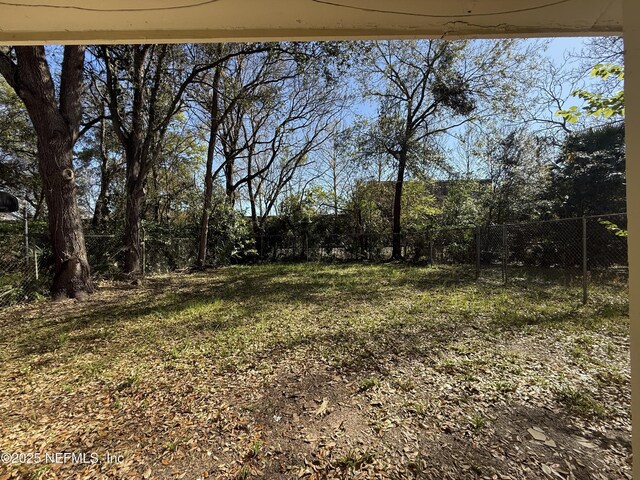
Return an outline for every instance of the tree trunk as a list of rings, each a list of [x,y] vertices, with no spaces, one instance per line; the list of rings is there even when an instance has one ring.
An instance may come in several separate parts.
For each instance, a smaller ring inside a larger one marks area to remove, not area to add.
[[[83,73],[85,48],[81,46],[68,46],[64,49],[58,98],[44,47],[16,47],[16,62],[0,51],[0,72],[24,102],[37,135],[39,168],[48,212],[48,223],[54,260],[54,278],[51,291],[55,299],[69,297],[83,299],[93,291],[80,214],[77,203],[75,176],[73,168],[73,146],[78,137],[81,117],[81,97],[83,89]]]
[[[101,145],[101,162],[100,185],[99,193],[96,202],[92,222],[93,227],[100,228],[104,228],[109,217],[108,192],[111,182],[111,174],[108,163],[108,157],[106,153],[103,149],[103,145]]]
[[[135,165],[139,165],[140,161],[127,161],[126,199],[125,216],[125,224],[124,235],[125,253],[124,272],[135,278],[141,273],[141,257],[142,253],[141,244],[142,239],[141,232],[141,222],[145,196],[144,189],[139,182],[141,176],[136,171]]]
[[[219,83],[222,69],[222,64],[215,69],[213,83],[213,88],[210,109],[211,126],[209,134],[205,178],[205,189],[203,203],[203,209],[200,224],[200,230],[198,259],[197,263],[202,268],[206,263],[208,240],[209,219],[211,212],[213,189],[213,164],[217,134],[219,126],[219,115],[218,111],[219,107],[218,94]]]
[[[100,229],[104,228],[109,215],[108,200],[108,191],[111,181],[111,174],[109,170],[109,161],[106,144],[106,123],[103,117],[100,123],[100,158],[101,162],[100,169],[100,190],[96,202],[92,222],[92,226]],[[105,117],[105,109],[103,104],[102,112],[102,116]]]
[[[252,228],[256,239],[260,233],[260,228],[258,220],[258,215],[256,205],[256,193],[254,189],[252,174],[252,155],[250,155],[247,160],[247,177],[248,175],[247,187],[248,197],[250,205],[250,209]]]
[[[95,228],[102,229],[105,227],[109,218],[109,203],[107,199],[107,193],[109,190],[110,179],[107,171],[103,169],[100,178],[100,191],[96,200],[96,205],[93,211],[93,218],[91,219],[91,223]]]
[[[41,187],[40,191],[35,208],[33,216],[33,221],[38,221],[42,212],[43,208],[43,204],[45,200],[44,198],[45,196],[44,187]]]
[[[406,154],[401,154],[398,161],[398,172],[395,187],[393,206],[392,249],[392,259],[397,260],[402,259],[401,238],[401,205],[404,177],[406,165]]]
[[[253,190],[253,181],[249,180],[247,184],[248,188],[248,194],[250,205],[250,211],[252,227],[254,234],[258,235],[260,232],[260,225],[258,219],[258,214],[256,206],[256,196]]]
[[[93,291],[80,215],[77,206],[75,177],[72,165],[72,147],[68,142],[60,143],[56,137],[43,136],[39,141],[40,170],[45,191],[45,197],[48,209],[48,223],[54,257],[54,280],[51,288],[52,296],[56,299],[69,297],[83,299]]]
[[[224,168],[225,182],[225,191],[228,203],[233,207],[235,203],[235,192],[233,180],[234,170],[234,159],[230,158],[226,160]]]
[[[105,227],[107,219],[109,215],[107,196],[108,183],[103,175],[100,182],[100,190],[95,204],[94,213],[92,219],[92,226],[98,229],[101,229]]]

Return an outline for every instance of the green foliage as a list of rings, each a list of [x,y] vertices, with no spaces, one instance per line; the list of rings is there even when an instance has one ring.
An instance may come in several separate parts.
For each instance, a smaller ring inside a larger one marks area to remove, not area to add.
[[[539,213],[541,196],[546,180],[546,173],[542,165],[544,159],[540,159],[540,151],[539,138],[523,130],[517,129],[497,134],[497,138],[488,143],[483,154],[488,165],[488,172],[491,187],[484,190],[483,203],[484,214],[482,216],[487,223],[497,224],[532,220]]]
[[[612,232],[616,236],[625,238],[628,237],[628,231],[619,227],[619,226],[612,222],[607,220],[598,219],[598,223],[604,226],[608,231]]]
[[[389,236],[391,232],[391,211],[394,194],[394,182],[358,182],[347,204],[347,208],[353,215],[354,231],[370,235],[381,236]],[[421,233],[434,226],[438,218],[442,214],[441,201],[437,200],[434,194],[434,188],[435,182],[416,180],[404,182],[403,190],[401,223],[403,231],[408,234]]]
[[[428,181],[410,181],[405,183],[403,188],[402,209],[401,221],[405,232],[410,233],[423,232],[433,226],[436,218],[442,214],[441,202],[437,200],[433,192],[433,183]]]
[[[294,235],[299,236],[309,231],[314,219],[318,212],[318,205],[326,195],[320,186],[317,186],[304,193],[291,194],[285,197],[280,206],[279,216],[286,226],[287,230]]]
[[[624,126],[606,126],[590,129],[567,136],[561,155],[551,170],[550,184],[547,193],[553,211],[560,217],[567,217],[618,212],[626,210],[626,199]]]
[[[353,230],[358,233],[369,235],[388,235],[391,230],[391,207],[393,199],[393,190],[390,186],[390,182],[371,182],[357,181],[351,196],[346,205],[346,210],[351,213],[351,220],[353,223]]]
[[[200,169],[206,152],[205,146],[197,140],[197,132],[191,131],[184,115],[178,115],[172,122],[164,138],[161,155],[158,161],[152,168],[148,182],[147,201],[148,208],[147,219],[175,226],[193,225],[197,224],[198,214],[201,208],[202,200],[202,192],[194,177],[194,173]]]
[[[209,219],[208,249],[209,263],[216,265],[231,263],[235,263],[241,260],[248,260],[256,257],[257,253],[250,223],[240,212],[231,206],[222,188],[218,187],[214,192],[213,201],[213,207]],[[193,238],[197,238],[197,233],[194,231]]]
[[[602,117],[606,119],[618,116],[623,118],[625,113],[624,102],[624,90],[620,90],[609,96],[598,93],[594,93],[583,89],[579,89],[572,92],[572,95],[583,100],[585,104],[580,111],[577,106],[571,106],[569,109],[559,110],[556,114],[563,117],[571,124],[576,123],[582,114],[595,117]],[[613,64],[598,64],[591,69],[590,76],[606,80],[612,76],[621,81],[624,79],[624,69],[622,66]]]
[[[460,226],[465,227],[478,225],[484,217],[483,204],[491,189],[491,185],[485,181],[481,181],[468,178],[454,179],[449,182],[446,195],[443,200],[441,209],[440,224],[447,226]]]
[[[24,105],[15,92],[0,75],[0,189],[4,189],[21,199],[26,199],[33,208],[37,208],[40,201],[41,182],[38,171],[37,148],[37,138],[28,114]]]
[[[31,238],[29,263],[25,260],[24,251],[24,238],[22,234],[10,234],[0,234],[0,242],[2,246],[0,250],[0,306],[5,306],[33,300],[37,300],[48,294],[48,274],[47,267],[48,259],[43,259],[43,253]],[[32,258],[34,250],[38,251],[40,275],[36,280],[34,258]]]

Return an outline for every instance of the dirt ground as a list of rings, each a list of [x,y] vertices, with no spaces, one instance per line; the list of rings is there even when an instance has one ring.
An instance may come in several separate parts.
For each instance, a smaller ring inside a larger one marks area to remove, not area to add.
[[[509,287],[490,280],[477,281],[465,270],[394,265],[337,265],[305,264],[232,267],[194,274],[178,274],[149,278],[140,286],[102,281],[89,302],[41,302],[0,310],[0,453],[0,479],[232,479],[344,479],[631,479],[629,343],[627,294],[625,285],[592,286],[589,305],[581,306],[578,286],[536,282],[514,276]]]

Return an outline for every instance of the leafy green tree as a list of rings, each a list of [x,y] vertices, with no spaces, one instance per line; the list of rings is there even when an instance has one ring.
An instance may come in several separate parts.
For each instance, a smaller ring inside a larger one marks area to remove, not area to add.
[[[449,187],[441,205],[440,223],[445,226],[466,227],[475,226],[484,222],[484,217],[483,202],[491,187],[490,182],[477,180],[469,177],[460,177],[454,176],[448,183]]]
[[[570,134],[566,140],[561,154],[551,172],[551,181],[548,193],[551,202],[553,215],[560,217],[568,217],[623,212],[626,206],[625,156],[624,125],[607,125]]]
[[[540,213],[540,200],[546,185],[547,172],[545,165],[546,159],[541,156],[540,139],[534,135],[524,130],[508,130],[504,132],[499,132],[487,143],[484,154],[484,159],[486,163],[486,172],[491,183],[483,196],[484,220],[486,224],[499,224],[511,222],[527,221],[538,217]]]
[[[35,219],[40,218],[44,205],[44,195],[38,170],[37,145],[36,134],[28,114],[22,101],[11,87],[0,76],[0,189],[8,191],[17,197],[26,201],[30,206]]]
[[[595,117],[602,117],[606,119],[613,117],[624,117],[625,110],[624,105],[624,90],[620,89],[610,95],[602,93],[589,91],[584,89],[578,89],[573,92],[572,95],[583,100],[586,104],[580,109],[574,105],[567,109],[556,112],[570,123],[576,123],[582,114]],[[590,75],[598,78],[602,80],[606,80],[612,77],[616,78],[621,83],[624,79],[624,66],[613,64],[598,64],[592,68]]]
[[[191,45],[146,45],[101,46],[93,50],[96,61],[92,63],[94,78],[104,84],[104,99],[108,106],[109,117],[124,154],[125,162],[125,203],[124,230],[125,256],[124,271],[135,277],[141,273],[141,229],[146,197],[146,188],[149,176],[163,152],[165,137],[176,114],[183,110],[186,89],[204,73],[214,68],[217,63],[223,62],[225,58],[211,57],[202,57],[200,50]]]

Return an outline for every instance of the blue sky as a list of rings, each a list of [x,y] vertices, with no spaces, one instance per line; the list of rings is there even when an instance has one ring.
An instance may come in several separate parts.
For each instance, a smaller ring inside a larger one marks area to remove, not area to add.
[[[566,37],[562,38],[550,38],[528,39],[523,42],[542,42],[546,47],[545,51],[540,52],[541,56],[548,58],[554,64],[559,67],[564,64],[567,56],[572,54],[579,54],[584,47],[588,38],[584,37]],[[366,100],[353,106],[353,114],[360,115],[371,117],[375,116],[375,105]],[[563,107],[567,108],[573,105],[582,106],[582,102],[580,99],[571,97],[571,91],[577,87],[568,83],[562,85],[563,95],[567,100]],[[455,155],[455,151],[459,148],[456,140],[451,136],[445,136],[440,139],[441,145],[449,151],[448,155]],[[552,108],[554,109],[543,116],[551,118],[555,116],[557,108]],[[574,63],[565,65],[565,67],[568,71],[576,66],[574,57]],[[345,120],[347,124],[356,117],[349,114]],[[585,81],[588,86],[590,80],[586,71],[585,74]],[[464,128],[451,130],[455,133],[463,132]]]
[[[566,52],[573,50],[580,50],[582,47],[586,38],[582,37],[568,37],[564,38],[554,38],[550,39],[549,48],[546,55],[555,60],[560,61],[562,60]]]

